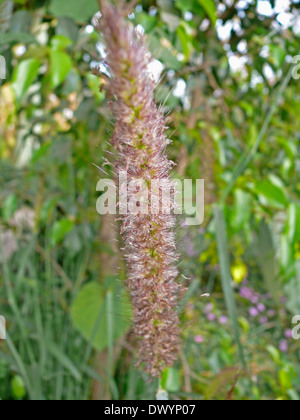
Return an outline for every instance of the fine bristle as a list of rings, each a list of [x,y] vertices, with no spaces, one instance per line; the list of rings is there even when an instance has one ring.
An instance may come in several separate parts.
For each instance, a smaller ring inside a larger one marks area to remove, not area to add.
[[[143,40],[136,32],[133,26],[125,21],[122,16],[116,9],[105,2],[101,2],[102,6],[99,27],[105,39],[107,50],[106,64],[109,69],[111,76],[107,87],[111,96],[116,99],[112,102],[112,110],[116,120],[114,133],[111,142],[116,151],[116,158],[114,162],[116,173],[125,172],[129,181],[142,179],[148,183],[154,180],[162,180],[171,187],[170,175],[173,165],[166,155],[166,148],[169,142],[166,136],[166,127],[163,115],[157,107],[154,100],[155,83],[149,75],[148,66],[151,61],[151,56]],[[124,255],[126,259],[128,271],[127,285],[130,293],[134,311],[134,328],[139,341],[139,362],[151,376],[159,376],[164,368],[171,366],[177,357],[180,330],[177,312],[178,297],[181,287],[176,280],[179,275],[176,266],[178,259],[176,251],[174,228],[176,221],[172,210],[168,215],[161,209],[154,214],[134,214],[120,215],[121,231],[125,244]],[[153,197],[153,190],[150,201],[161,197],[161,192],[157,192],[157,197]],[[130,190],[127,201],[130,201]]]

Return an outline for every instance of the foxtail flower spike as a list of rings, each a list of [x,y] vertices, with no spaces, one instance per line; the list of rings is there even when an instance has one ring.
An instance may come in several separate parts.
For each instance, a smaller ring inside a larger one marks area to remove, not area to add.
[[[163,115],[158,109],[154,100],[155,83],[149,73],[149,64],[152,59],[143,39],[112,5],[101,1],[101,10],[102,16],[99,20],[98,25],[105,39],[107,52],[106,63],[111,75],[108,84],[109,93],[113,97],[112,108],[115,119],[115,129],[111,142],[116,151],[114,166],[117,175],[122,172],[127,174],[128,182],[143,179],[149,186],[153,180],[161,181],[172,190],[170,174],[173,164],[166,156],[166,147],[170,142],[165,135],[166,127]],[[126,259],[128,271],[127,285],[132,301],[134,313],[134,328],[139,341],[139,365],[143,366],[151,376],[158,377],[163,369],[172,365],[177,356],[180,330],[177,312],[178,298],[181,288],[177,282],[178,272],[176,267],[177,259],[174,230],[175,224],[174,207],[168,214],[160,208],[155,214],[129,213],[121,216],[121,231],[125,246],[124,254]],[[152,191],[149,206],[155,207],[156,200],[161,197],[161,191]],[[128,201],[135,200],[133,196],[136,192],[128,190]],[[173,204],[163,203],[168,206]]]

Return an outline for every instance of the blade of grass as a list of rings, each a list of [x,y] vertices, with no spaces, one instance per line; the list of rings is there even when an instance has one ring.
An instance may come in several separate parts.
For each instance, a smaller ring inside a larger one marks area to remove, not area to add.
[[[26,350],[31,363],[31,365],[35,363],[34,353],[27,334],[26,329],[25,322],[24,324],[22,314],[20,311],[17,303],[15,298],[14,291],[13,287],[11,283],[11,273],[6,260],[4,253],[3,244],[1,238],[1,228],[0,231],[0,252],[3,270],[3,278],[5,286],[9,304],[13,312],[15,318],[19,327],[20,332],[22,339],[22,341],[26,347]]]
[[[31,384],[27,370],[27,369],[22,360],[22,358],[15,347],[8,333],[6,335],[6,341],[11,354],[19,370],[19,372],[23,378],[27,391],[31,399],[33,399],[34,395],[34,391]]]
[[[114,367],[114,312],[114,306],[113,291],[109,289],[106,296],[106,304],[107,328],[108,350],[108,376],[110,388],[113,399],[117,400],[119,397],[118,390],[113,377]]]
[[[217,240],[217,244],[219,259],[221,274],[221,280],[227,308],[232,324],[234,332],[235,339],[237,343],[239,351],[239,356],[242,364],[245,369],[246,365],[244,354],[244,350],[240,340],[240,335],[238,323],[236,304],[234,294],[232,287],[232,278],[231,276],[230,265],[227,232],[224,211],[222,207],[216,205],[215,212],[216,232]]]
[[[52,342],[47,342],[47,347],[49,351],[59,362],[74,378],[76,380],[79,382],[81,381],[82,377],[81,373],[79,371],[72,361],[63,353],[62,353],[61,349]]]

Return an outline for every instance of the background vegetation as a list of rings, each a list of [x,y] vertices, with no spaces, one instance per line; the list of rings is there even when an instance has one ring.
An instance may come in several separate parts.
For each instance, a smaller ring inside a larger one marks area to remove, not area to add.
[[[204,178],[206,183],[206,219],[202,227],[188,228],[179,220],[178,241],[183,258],[181,263],[182,281],[188,283],[188,291],[181,306],[182,343],[178,363],[164,374],[162,383],[173,399],[269,399],[300,400],[300,343],[291,339],[291,319],[300,312],[300,172],[299,147],[300,81],[291,77],[291,59],[299,53],[299,1],[215,0],[153,0],[131,3],[129,19],[148,37],[149,47],[157,61],[152,70],[162,70],[156,97],[169,119],[170,135],[174,142],[168,152],[177,163],[176,175],[193,179]],[[92,399],[154,399],[157,382],[149,382],[143,373],[135,369],[136,343],[130,329],[130,305],[122,286],[127,271],[115,245],[116,234],[111,221],[98,215],[96,210],[98,170],[93,164],[102,167],[108,140],[113,128],[104,93],[98,89],[106,80],[93,74],[93,68],[101,64],[104,52],[101,37],[93,28],[91,19],[97,11],[97,0],[20,0],[0,2],[0,52],[7,60],[7,79],[1,81],[0,122],[0,312],[7,320],[8,339],[0,343],[0,398],[53,400]]]

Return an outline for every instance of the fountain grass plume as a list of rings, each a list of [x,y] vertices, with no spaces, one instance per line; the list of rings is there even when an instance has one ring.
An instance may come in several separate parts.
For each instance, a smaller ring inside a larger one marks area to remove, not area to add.
[[[123,18],[122,13],[106,2],[100,1],[102,15],[97,24],[105,39],[107,56],[104,61],[110,73],[107,88],[112,99],[111,108],[115,118],[115,128],[111,142],[115,150],[116,158],[113,163],[116,174],[123,172],[127,173],[128,181],[143,179],[149,187],[153,180],[160,180],[172,190],[172,184],[170,173],[174,163],[169,160],[166,154],[166,149],[170,142],[166,136],[166,126],[163,115],[157,107],[154,100],[155,82],[148,71],[152,58],[146,46],[145,39],[137,33],[134,27]],[[172,207],[168,215],[161,207],[153,214],[133,214],[121,215],[121,233],[125,244],[124,253],[127,264],[128,275],[126,283],[130,294],[134,313],[134,329],[139,342],[139,364],[153,377],[159,377],[164,369],[172,365],[177,357],[180,330],[177,311],[178,299],[181,287],[177,280],[178,275],[177,264],[178,256],[176,252],[174,203],[161,203]],[[149,207],[162,198],[161,190],[151,191],[149,198]],[[136,192],[128,191],[128,203]]]

